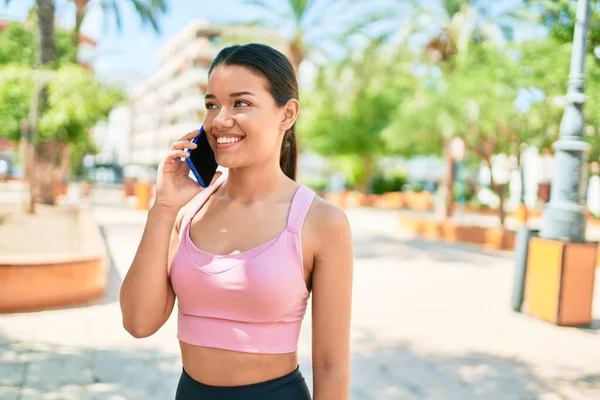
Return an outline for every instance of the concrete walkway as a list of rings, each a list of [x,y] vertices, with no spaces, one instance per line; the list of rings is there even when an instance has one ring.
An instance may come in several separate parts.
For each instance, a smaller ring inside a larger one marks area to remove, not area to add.
[[[509,311],[513,264],[508,253],[488,254],[472,248],[432,244],[405,236],[397,227],[397,213],[356,208],[349,211],[355,239],[355,278],[352,332],[352,399],[457,399],[600,399],[600,303],[595,306],[595,326],[585,329],[556,327]],[[106,297],[97,304],[73,309],[26,314],[0,316],[0,400],[89,399],[116,400],[168,400],[173,398],[181,367],[175,333],[175,314],[155,336],[140,340],[132,338],[122,329],[118,301],[119,285],[134,255],[145,221],[145,213],[117,208],[96,208],[96,217],[103,229],[112,258],[111,285]],[[301,334],[300,347],[301,367],[310,384],[310,309]],[[600,300],[600,287],[597,283],[596,299]]]

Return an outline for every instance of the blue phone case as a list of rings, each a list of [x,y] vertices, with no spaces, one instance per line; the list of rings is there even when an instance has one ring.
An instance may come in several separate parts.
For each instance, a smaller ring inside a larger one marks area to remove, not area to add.
[[[199,184],[204,188],[206,188],[210,182],[208,184],[204,183],[204,182],[197,170],[189,158],[184,159],[187,163],[189,167]],[[197,142],[201,135],[202,135],[206,134],[202,125],[200,129],[200,134],[192,140],[193,143],[197,143]],[[189,149],[187,149],[187,152],[189,153],[192,151]]]

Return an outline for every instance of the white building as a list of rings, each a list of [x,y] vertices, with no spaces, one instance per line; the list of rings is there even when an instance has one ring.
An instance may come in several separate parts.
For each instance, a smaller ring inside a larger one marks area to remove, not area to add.
[[[101,151],[95,156],[95,164],[126,166],[129,162],[129,141],[131,133],[132,112],[130,107],[126,106],[119,106],[111,111],[107,120],[98,124],[93,128],[92,132],[95,142]]]
[[[206,20],[198,20],[189,24],[158,51],[159,69],[134,89],[131,97],[132,119],[132,126],[129,157],[129,163],[142,166],[156,167],[165,156],[171,143],[183,135],[200,127],[205,115],[204,97],[208,78],[208,68],[220,49],[231,44],[255,41],[271,45],[277,48],[281,51],[285,49],[285,41],[271,31],[256,28],[229,26],[217,26],[209,24]]]

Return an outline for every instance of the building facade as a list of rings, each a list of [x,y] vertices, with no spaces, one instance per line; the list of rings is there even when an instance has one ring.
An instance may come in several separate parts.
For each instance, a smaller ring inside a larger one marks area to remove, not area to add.
[[[158,51],[159,68],[133,90],[131,97],[132,121],[129,160],[131,164],[155,168],[166,155],[171,143],[187,133],[199,128],[205,116],[204,96],[208,79],[208,69],[213,59],[224,46],[252,41],[268,44],[285,52],[285,42],[273,32],[257,28],[213,25],[205,20],[196,20],[188,25]]]

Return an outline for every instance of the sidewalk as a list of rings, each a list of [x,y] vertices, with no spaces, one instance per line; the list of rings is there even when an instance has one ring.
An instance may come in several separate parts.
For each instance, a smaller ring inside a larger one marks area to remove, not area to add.
[[[596,302],[594,328],[585,329],[556,327],[510,311],[513,263],[508,253],[489,254],[474,248],[431,243],[407,237],[398,229],[397,212],[363,209],[348,210],[353,227],[355,246],[355,265],[352,333],[352,400],[417,399],[575,399],[600,399],[600,303]],[[88,399],[117,400],[172,400],[181,368],[174,315],[158,333],[147,339],[133,339],[122,329],[118,301],[118,288],[136,250],[145,220],[144,212],[115,208],[96,208],[95,216],[102,226],[113,260],[110,289],[102,302],[88,307],[28,314],[0,316],[0,400]],[[299,349],[302,370],[311,386],[310,353],[310,308],[301,333]],[[600,285],[597,281],[596,299],[600,301]]]

